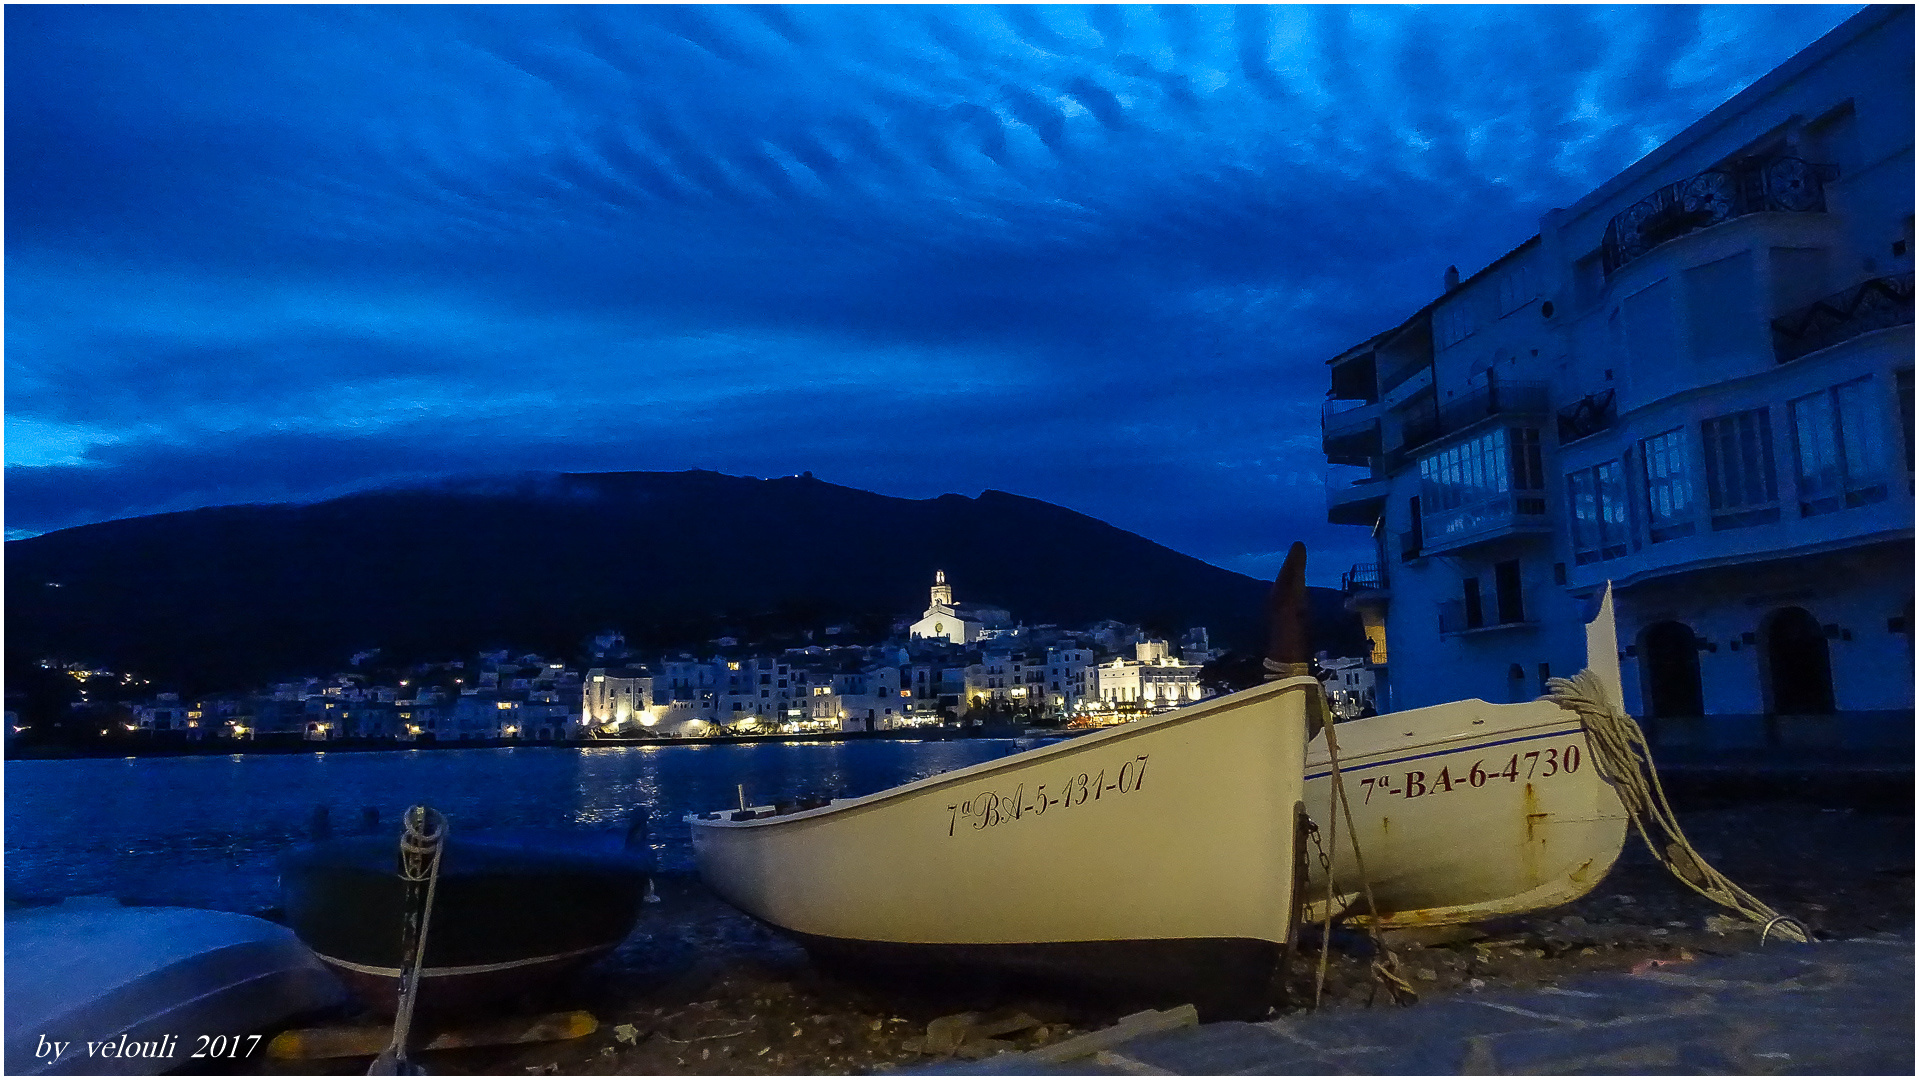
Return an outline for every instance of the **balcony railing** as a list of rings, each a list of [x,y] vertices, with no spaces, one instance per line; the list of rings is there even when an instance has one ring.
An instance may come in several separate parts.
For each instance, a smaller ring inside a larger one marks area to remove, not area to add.
[[[1378,411],[1375,404],[1359,400],[1334,399],[1323,402],[1321,420],[1323,439],[1332,440],[1363,433],[1370,427],[1378,423]]]
[[[1421,523],[1423,553],[1440,554],[1465,548],[1516,531],[1538,531],[1550,524],[1544,492],[1536,490],[1505,491],[1477,502],[1456,508],[1424,514]]]
[[[1682,235],[1752,213],[1768,211],[1821,212],[1825,210],[1823,185],[1838,178],[1837,166],[1811,163],[1795,157],[1775,156],[1746,159],[1723,168],[1710,170],[1665,186],[1619,213],[1608,224],[1602,244],[1602,266],[1607,276],[1657,246]]]
[[[1386,578],[1383,567],[1378,564],[1356,564],[1342,576],[1341,590],[1348,593],[1358,590],[1379,590],[1385,587]]]
[[[1557,415],[1559,443],[1564,445],[1611,428],[1617,421],[1616,392],[1610,388],[1587,396],[1575,403],[1559,410]]]
[[[1783,364],[1874,330],[1913,323],[1914,314],[1914,274],[1873,278],[1770,321],[1776,362]]]
[[[1494,383],[1474,390],[1459,398],[1445,402],[1432,413],[1408,418],[1402,425],[1401,461],[1407,452],[1490,417],[1505,415],[1544,414],[1547,410],[1547,387],[1539,383]]]

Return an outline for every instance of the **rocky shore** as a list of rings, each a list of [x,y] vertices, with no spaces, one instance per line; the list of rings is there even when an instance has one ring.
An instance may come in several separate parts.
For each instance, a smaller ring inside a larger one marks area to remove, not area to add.
[[[587,1008],[601,1020],[598,1032],[566,1042],[432,1053],[423,1059],[433,1072],[501,1074],[851,1074],[1036,1048],[1108,1026],[1135,1006],[950,983],[899,985],[818,969],[800,949],[719,901],[689,877],[667,877],[633,937],[607,962],[546,999],[519,1003],[527,1011]],[[1759,949],[1759,928],[1730,918],[1656,864],[1634,835],[1616,867],[1594,891],[1575,903],[1521,917],[1436,932],[1396,934],[1388,943],[1423,1003],[1490,990],[1540,986],[1591,972],[1644,970]],[[1772,906],[1805,922],[1819,937],[1853,937],[1889,932],[1911,936],[1914,921],[1913,818],[1910,811],[1878,812],[1779,803],[1702,809],[1680,814],[1689,838],[1707,860]],[[1393,1008],[1368,975],[1367,939],[1336,931],[1321,1009]],[[365,1059],[278,1062],[254,1059],[245,1072],[363,1074]],[[1309,949],[1295,963],[1290,1010],[1311,1007],[1313,954]]]

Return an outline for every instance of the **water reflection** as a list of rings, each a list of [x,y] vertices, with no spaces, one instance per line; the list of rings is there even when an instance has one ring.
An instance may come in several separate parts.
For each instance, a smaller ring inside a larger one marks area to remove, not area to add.
[[[1017,749],[1008,739],[931,742],[865,740],[850,742],[644,747],[526,748],[6,762],[5,887],[10,900],[110,894],[129,901],[255,911],[277,904],[276,858],[285,848],[306,838],[316,806],[327,806],[335,835],[396,831],[400,812],[417,801],[432,804],[460,830],[512,827],[621,830],[638,812],[648,815],[651,843],[664,868],[689,871],[693,863],[684,814],[733,806],[741,784],[755,803],[803,795],[856,796],[1000,756]]]

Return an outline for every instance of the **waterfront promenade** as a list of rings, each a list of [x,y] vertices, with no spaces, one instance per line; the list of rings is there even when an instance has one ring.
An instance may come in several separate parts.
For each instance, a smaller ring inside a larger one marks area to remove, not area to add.
[[[916,1074],[1007,1075],[1053,1074],[1204,1075],[1606,1073],[1908,1075],[1914,1072],[1914,945],[1909,932],[1840,941],[1771,945],[1740,955],[1580,977],[1553,987],[1449,996],[1408,1007],[1343,1005],[1256,1023],[1222,1022],[1139,1036],[1082,1058],[1059,1062],[1032,1051],[908,1070]]]

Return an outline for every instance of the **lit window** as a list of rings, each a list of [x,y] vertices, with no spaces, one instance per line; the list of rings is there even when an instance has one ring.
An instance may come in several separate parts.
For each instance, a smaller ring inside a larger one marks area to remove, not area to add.
[[[1619,461],[1614,460],[1567,475],[1568,498],[1571,504],[1575,560],[1579,565],[1626,555],[1628,537],[1623,476]]]

